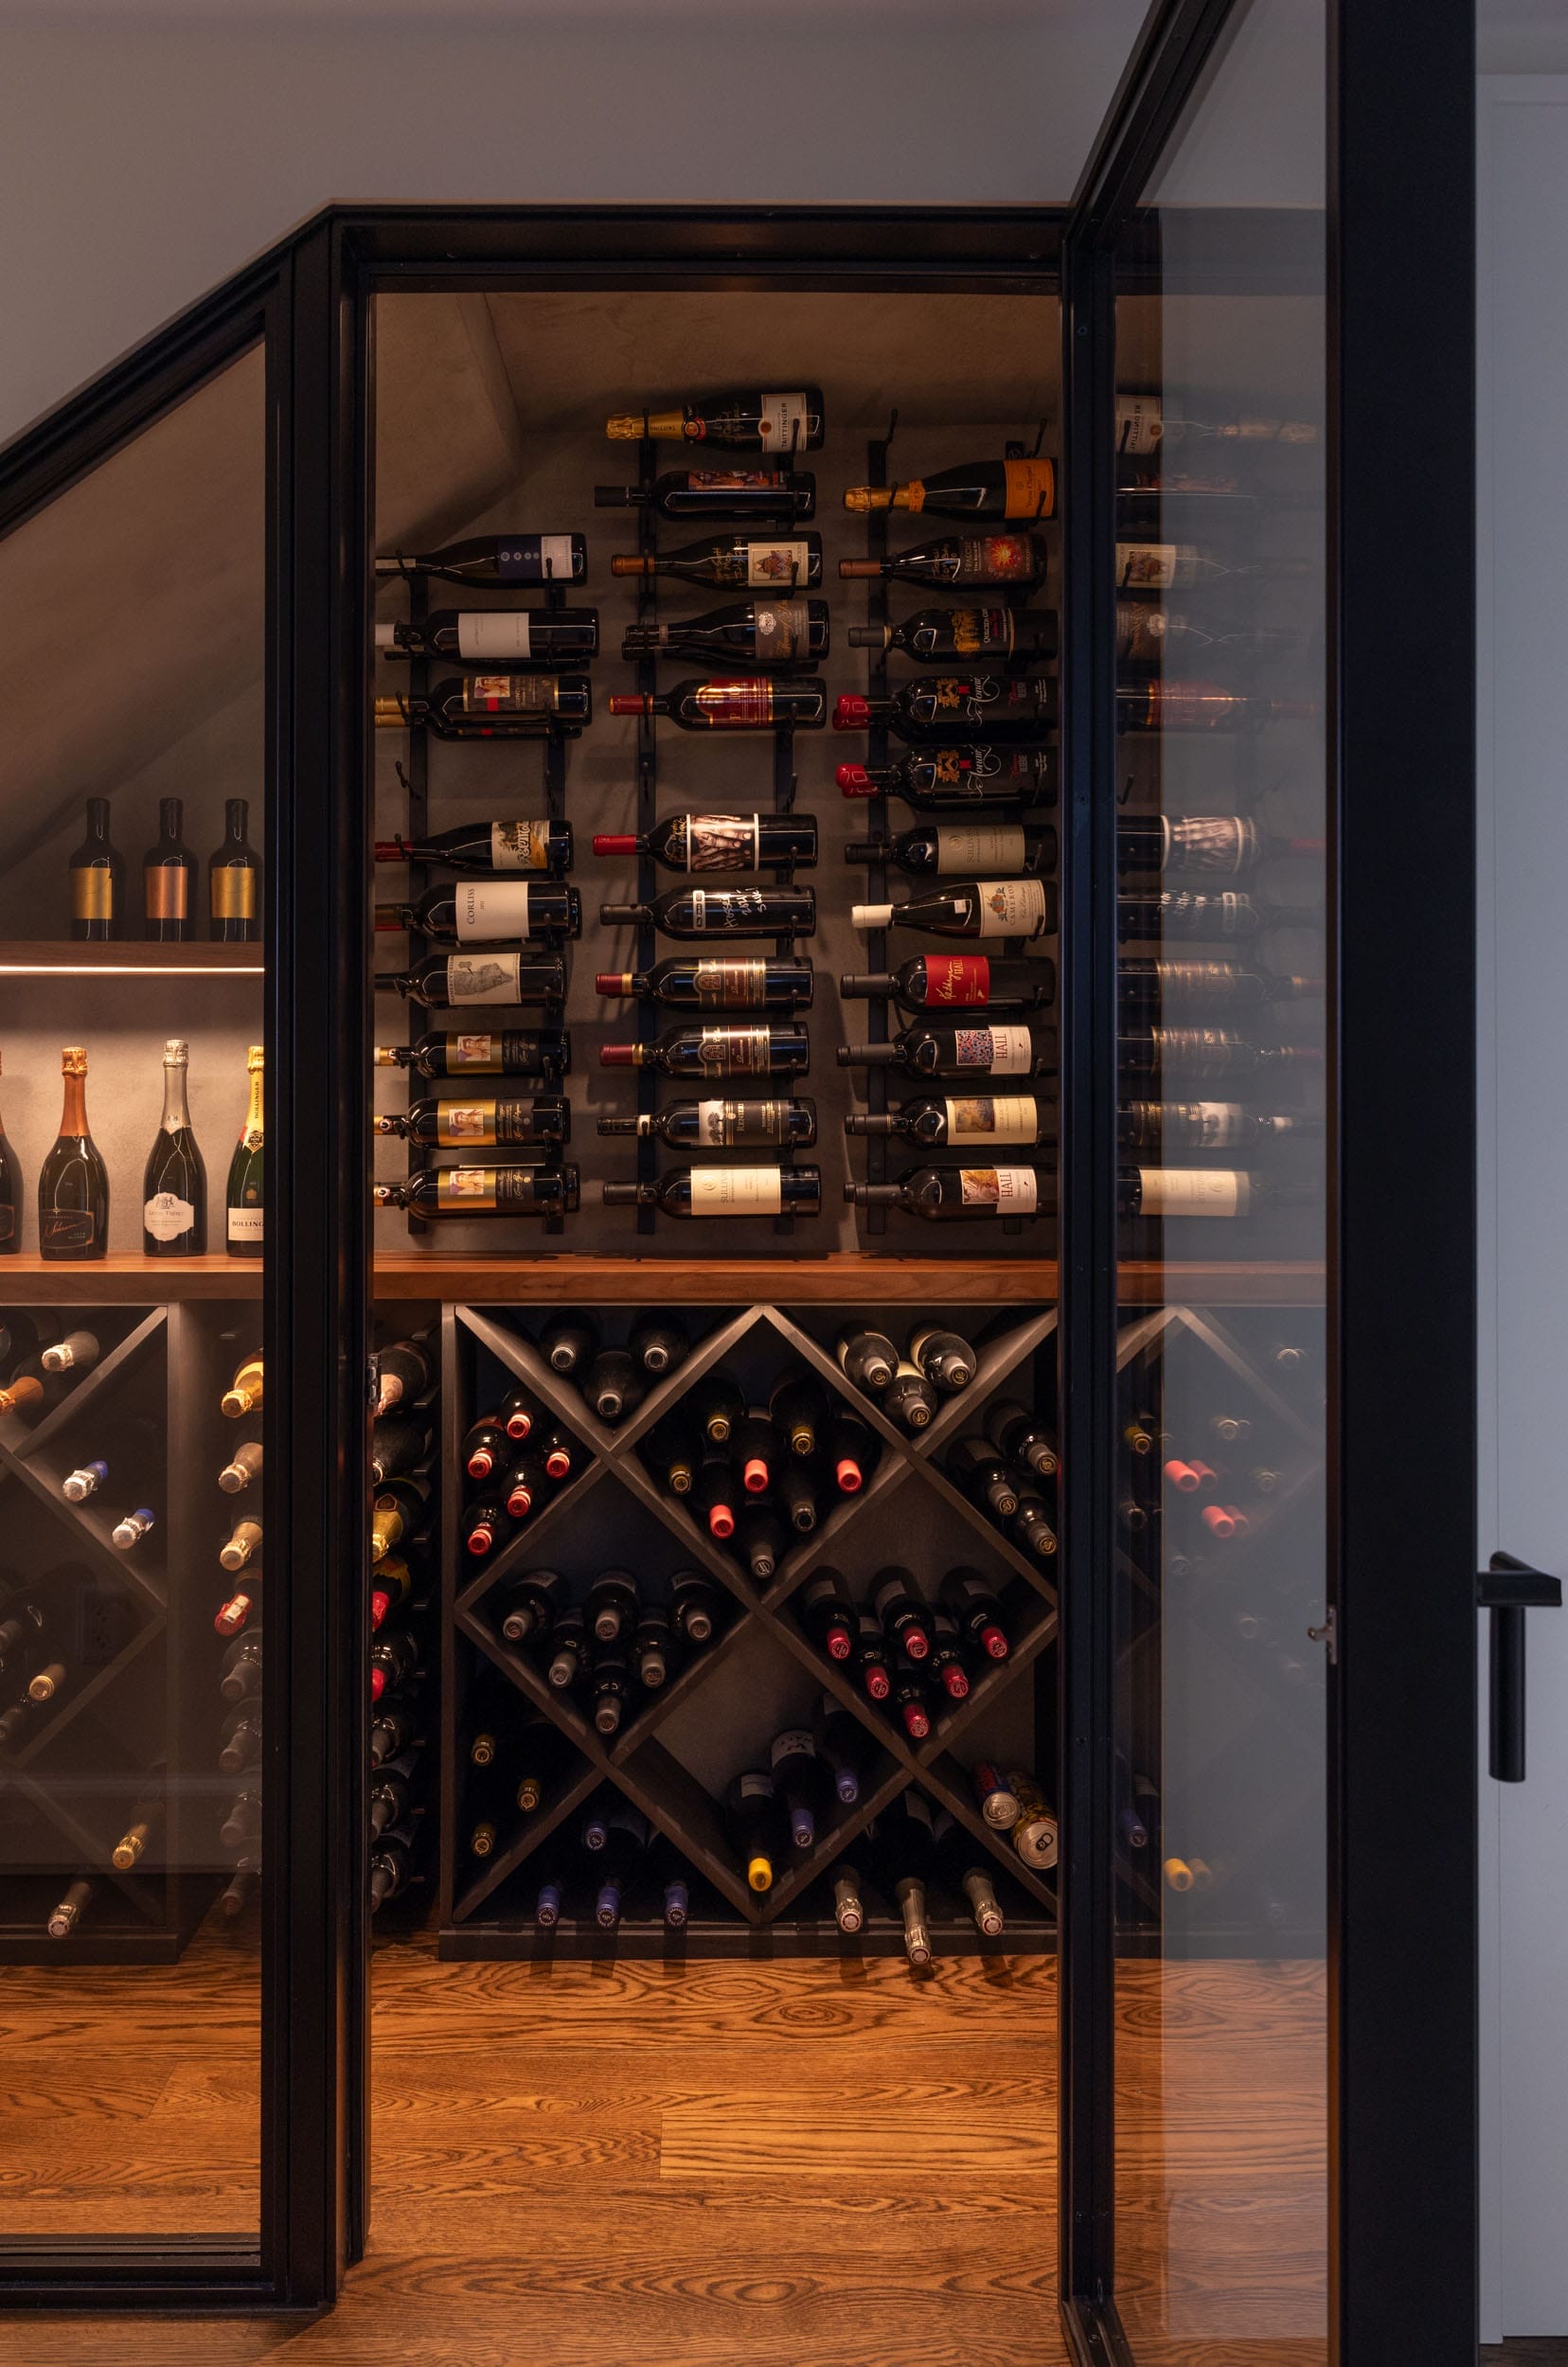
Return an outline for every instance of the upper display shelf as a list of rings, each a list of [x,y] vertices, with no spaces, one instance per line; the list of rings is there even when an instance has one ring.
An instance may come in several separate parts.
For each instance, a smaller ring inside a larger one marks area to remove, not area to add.
[[[101,944],[19,939],[0,941],[0,977],[22,977],[59,974],[83,978],[106,978],[168,974],[260,977],[265,970],[261,949],[256,945],[198,942],[174,943],[117,942]]]

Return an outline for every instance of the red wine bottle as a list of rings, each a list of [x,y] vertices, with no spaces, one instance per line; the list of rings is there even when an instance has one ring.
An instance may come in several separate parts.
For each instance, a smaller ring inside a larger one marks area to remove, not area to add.
[[[1038,1024],[1011,1023],[992,1025],[930,1025],[905,1029],[886,1043],[839,1046],[838,1065],[899,1065],[911,1077],[958,1081],[984,1077],[1054,1077],[1058,1067],[1058,1038],[1056,1028]]]
[[[654,1184],[607,1183],[600,1188],[605,1206],[657,1206],[668,1216],[688,1218],[726,1218],[818,1215],[821,1207],[821,1170],[815,1166],[743,1166],[715,1165],[669,1169]]]
[[[931,888],[902,903],[854,904],[850,911],[851,926],[865,932],[896,927],[965,938],[1032,937],[1055,932],[1059,918],[1056,883],[1025,878],[966,880],[942,889]]]
[[[1264,1173],[1231,1169],[1131,1166],[1117,1168],[1117,1214],[1122,1219],[1194,1218],[1244,1219],[1270,1207],[1304,1207],[1322,1201],[1322,1184],[1311,1181],[1283,1182]]]
[[[683,938],[719,934],[734,937],[815,934],[816,923],[815,897],[812,888],[760,887],[742,889],[690,888],[671,890],[649,901],[633,903],[604,902],[599,906],[601,923],[650,925],[668,935]]]
[[[587,573],[587,544],[582,534],[518,534],[465,539],[426,555],[390,554],[376,557],[375,571],[381,577],[419,573],[468,585],[582,581]]]
[[[574,853],[573,825],[563,821],[508,819],[466,824],[418,838],[396,837],[374,844],[374,859],[379,864],[408,863],[441,865],[463,873],[486,877],[518,872],[560,877],[571,871]]]
[[[879,1571],[872,1583],[872,1605],[890,1646],[917,1663],[929,1657],[931,1642],[927,1611],[917,1592],[912,1573],[899,1565]]]
[[[144,937],[151,942],[187,942],[195,934],[199,867],[183,840],[183,800],[175,796],[160,799],[160,836],[144,857]]]
[[[500,1623],[502,1635],[511,1643],[528,1642],[537,1646],[548,1637],[556,1616],[556,1600],[563,1586],[559,1573],[551,1571],[536,1571],[511,1580],[501,1598],[502,1613]]]
[[[888,1699],[892,1682],[887,1651],[880,1624],[872,1613],[866,1611],[857,1615],[854,1657],[856,1673],[868,1699],[880,1702]]]
[[[846,1182],[843,1189],[846,1201],[859,1206],[890,1206],[932,1221],[983,1220],[1003,1216],[1030,1218],[1056,1213],[1056,1170],[1025,1166],[976,1166],[962,1168],[923,1167],[909,1172],[892,1184],[870,1184]]]
[[[820,387],[782,391],[749,389],[728,390],[652,412],[611,416],[605,433],[613,440],[681,440],[738,450],[790,454],[822,448],[825,433],[825,406]]]
[[[704,1375],[688,1398],[689,1408],[706,1444],[713,1448],[726,1448],[745,1409],[745,1398],[730,1373],[721,1369]]]
[[[1052,825],[1026,828],[1021,821],[959,822],[906,830],[888,838],[847,843],[844,850],[846,862],[886,863],[913,877],[927,878],[993,873],[1005,877],[1049,874],[1055,870],[1058,858],[1058,833]]]
[[[820,535],[810,531],[792,539],[743,534],[720,536],[668,552],[614,555],[610,571],[615,577],[666,578],[716,586],[789,593],[819,584],[822,578],[822,547]]]
[[[779,1507],[796,1536],[805,1536],[814,1532],[818,1519],[816,1491],[810,1470],[800,1464],[791,1462],[778,1471],[775,1483],[775,1495]]]
[[[862,1417],[847,1406],[835,1406],[829,1414],[821,1429],[823,1458],[839,1496],[858,1495],[874,1472],[882,1455],[882,1439]]]
[[[593,721],[591,680],[583,674],[484,673],[442,680],[423,695],[377,696],[372,703],[375,727],[400,730],[421,725],[442,738],[543,738],[555,733],[575,733]]]
[[[690,1026],[668,1031],[654,1043],[603,1043],[598,1050],[601,1066],[653,1066],[677,1078],[702,1078],[739,1075],[804,1076],[810,1063],[810,1039],[806,1027],[798,1023],[776,1023],[756,1026]]]
[[[1056,467],[1050,457],[1036,457],[974,462],[949,468],[923,479],[887,486],[848,488],[844,494],[845,509],[861,514],[891,508],[946,518],[1024,521],[1050,518],[1055,514]]]
[[[931,1733],[931,1693],[922,1668],[904,1656],[894,1660],[890,1675],[890,1686],[887,1698],[890,1709],[898,1714],[911,1740],[918,1742],[925,1740]]]
[[[797,957],[700,956],[675,955],[665,958],[649,972],[598,973],[595,984],[601,995],[634,996],[675,1008],[731,1010],[754,1008],[791,1010],[811,1006],[815,980],[811,960]]]
[[[732,1544],[756,1583],[763,1587],[772,1580],[792,1539],[773,1506],[763,1502],[751,1502],[740,1507]]]
[[[633,1323],[628,1339],[628,1351],[641,1370],[651,1377],[659,1378],[678,1368],[690,1352],[690,1342],[683,1326],[677,1321],[654,1312],[646,1312]]]
[[[802,1628],[813,1645],[834,1662],[848,1663],[853,1653],[860,1622],[840,1572],[824,1568],[816,1572],[800,1593],[798,1613]]]
[[[809,1376],[787,1373],[775,1383],[769,1397],[768,1415],[783,1439],[789,1453],[797,1460],[808,1461],[816,1455],[829,1415],[829,1399],[822,1386]]]
[[[709,1456],[699,1468],[686,1501],[694,1517],[705,1524],[710,1534],[721,1542],[727,1541],[735,1533],[738,1510],[743,1492],[739,1486],[727,1455]]]
[[[1118,1104],[1118,1146],[1128,1151],[1259,1149],[1294,1141],[1315,1140],[1324,1132],[1325,1119],[1297,1112],[1257,1112],[1233,1101],[1126,1101]]]
[[[647,1395],[648,1378],[639,1363],[624,1349],[609,1347],[599,1349],[579,1379],[580,1390],[597,1417],[612,1427],[628,1417],[641,1404]]]
[[[589,1630],[597,1644],[622,1644],[629,1639],[638,1614],[638,1596],[634,1579],[625,1570],[611,1570],[601,1573],[590,1586],[583,1607]]]
[[[1322,977],[1274,974],[1228,962],[1124,958],[1117,968],[1118,995],[1125,1011],[1139,1012],[1169,1003],[1199,1003],[1256,1008],[1275,1002],[1323,996],[1327,982]]]
[[[885,1334],[868,1327],[855,1326],[842,1330],[835,1343],[835,1356],[841,1369],[854,1386],[878,1397],[892,1383],[900,1360],[894,1344]]]
[[[377,1135],[401,1137],[424,1148],[532,1146],[565,1143],[570,1137],[570,1104],[562,1095],[508,1096],[488,1095],[418,1099],[404,1112],[381,1112],[372,1119],[372,1131]]]
[[[681,469],[663,472],[651,487],[595,487],[596,507],[650,507],[673,520],[736,520],[743,523],[775,520],[790,525],[810,521],[815,510],[816,485],[812,474],[765,468],[746,469]]]
[[[1025,532],[943,537],[881,559],[851,559],[839,561],[839,575],[843,579],[882,578],[944,586],[1026,588],[1045,579],[1049,555],[1043,536]]]
[[[512,1219],[575,1213],[580,1204],[579,1169],[572,1163],[561,1166],[487,1164],[418,1170],[403,1181],[373,1184],[371,1196],[374,1206],[411,1209],[426,1219]]]
[[[896,623],[850,627],[846,635],[849,647],[898,651],[918,663],[1004,663],[1010,659],[1055,658],[1058,647],[1058,618],[1052,611],[1025,612],[999,603],[953,609],[928,608]]]
[[[661,1417],[640,1442],[641,1450],[658,1481],[673,1494],[682,1497],[689,1495],[700,1458],[696,1432],[684,1408],[678,1408]]]
[[[543,1500],[549,1484],[543,1455],[532,1450],[526,1450],[521,1454],[513,1455],[501,1475],[500,1489],[508,1514],[515,1522],[524,1521]]]
[[[990,1010],[1004,1016],[1046,1007],[1054,1002],[1057,985],[1056,964],[1047,957],[1015,959],[970,953],[933,953],[911,956],[890,972],[842,975],[839,982],[840,999],[885,999],[897,1001],[904,1010]]]
[[[1056,678],[1041,674],[1015,675],[991,671],[920,676],[882,698],[843,693],[834,703],[833,729],[843,732],[885,728],[906,739],[929,744],[972,731],[980,738],[1016,743],[1039,742],[1055,728],[1059,714]]]
[[[944,1574],[939,1589],[942,1605],[951,1612],[962,1631],[989,1660],[1000,1661],[1008,1657],[1009,1646],[1003,1607],[991,1588],[975,1570],[958,1567]]]
[[[532,610],[433,611],[420,625],[410,620],[382,621],[375,625],[374,645],[379,654],[389,658],[439,657],[450,663],[508,672],[532,667],[575,667],[591,661],[598,650],[599,618],[597,607]]]
[[[629,1135],[660,1141],[671,1148],[695,1149],[811,1148],[817,1139],[816,1105],[811,1099],[684,1100],[669,1104],[663,1111],[629,1118],[600,1118],[597,1125],[600,1136]]]
[[[819,1698],[812,1715],[812,1734],[819,1755],[830,1771],[838,1802],[845,1806],[855,1806],[861,1794],[861,1767],[865,1752],[865,1734],[857,1718],[841,1707],[834,1696],[825,1692]]]
[[[919,811],[962,814],[995,806],[1055,807],[1058,793],[1058,758],[1056,750],[979,744],[962,744],[915,748],[895,763],[879,768],[846,763],[836,768],[836,782],[846,798],[894,796]]]
[[[374,1055],[375,1065],[409,1069],[431,1080],[453,1077],[492,1076],[541,1076],[554,1081],[571,1069],[571,1038],[566,1033],[510,1031],[497,1034],[426,1033],[412,1046],[377,1046]],[[564,992],[564,967],[560,971],[560,991]]]
[[[844,1120],[846,1135],[896,1136],[923,1148],[968,1148],[976,1144],[1015,1143],[1036,1146],[1056,1140],[1057,1121],[1056,1108],[1032,1093],[1014,1095],[975,1095],[917,1097],[883,1114],[852,1113]]]
[[[772,730],[786,724],[798,728],[823,728],[827,721],[827,688],[820,677],[779,681],[766,675],[713,679],[688,678],[676,683],[667,693],[613,694],[608,703],[611,715],[665,717],[685,730]]]
[[[669,1581],[669,1612],[673,1628],[689,1644],[700,1646],[711,1641],[721,1618],[723,1598],[719,1588],[708,1578],[696,1571],[677,1572]]]
[[[532,938],[551,942],[581,935],[580,895],[576,888],[524,881],[490,879],[478,881],[451,883],[429,890],[414,903],[377,903],[373,924],[378,932],[414,931],[432,940],[467,946],[504,944]]]
[[[647,834],[596,834],[592,845],[596,857],[651,856],[666,868],[687,874],[724,871],[749,872],[775,865],[793,863],[815,864],[819,848],[816,819],[808,815],[686,813],[668,817]]]
[[[1319,712],[1316,702],[1246,695],[1212,683],[1175,680],[1156,674],[1139,682],[1119,680],[1115,692],[1115,721],[1118,733],[1203,733],[1227,735],[1256,731],[1267,722],[1310,720]]]
[[[969,1674],[965,1665],[960,1630],[951,1611],[939,1607],[931,1611],[932,1649],[929,1664],[930,1676],[951,1701],[967,1699],[970,1689]]]
[[[376,991],[395,992],[409,1001],[427,1006],[465,1007],[481,1005],[558,1005],[565,996],[565,965],[559,955],[532,955],[493,946],[432,957],[409,971],[375,976]]]
[[[696,618],[630,626],[623,634],[622,656],[628,659],[677,651],[712,662],[770,670],[822,663],[830,652],[829,609],[825,599],[761,596],[717,609]]]

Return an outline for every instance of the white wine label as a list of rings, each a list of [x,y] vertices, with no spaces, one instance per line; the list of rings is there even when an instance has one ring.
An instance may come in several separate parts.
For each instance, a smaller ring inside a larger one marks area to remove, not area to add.
[[[230,1206],[227,1211],[227,1238],[231,1244],[259,1242],[263,1239],[264,1211],[261,1207],[238,1208]]]
[[[500,1040],[490,1035],[459,1034],[449,1040],[448,1058],[449,1068],[491,1069],[500,1057]]]
[[[455,892],[455,922],[459,943],[485,943],[530,934],[530,885],[526,881],[493,881],[458,883]]]
[[[494,1101],[466,1102],[439,1100],[437,1107],[437,1138],[443,1147],[457,1146],[467,1142],[492,1144],[495,1140],[495,1105]]]
[[[1115,426],[1117,450],[1125,454],[1147,454],[1158,448],[1163,436],[1163,414],[1159,397],[1151,394],[1122,393],[1115,400]]]
[[[954,1030],[957,1066],[983,1068],[995,1075],[1027,1075],[1033,1071],[1033,1050],[1028,1028],[1021,1024]]]
[[[977,824],[939,825],[936,833],[937,874],[961,876],[990,868],[1005,871],[1021,869],[1026,858],[1025,835],[1022,824]]]
[[[783,665],[804,657],[809,650],[810,613],[806,600],[783,602],[758,602],[755,604],[755,654],[759,664]]]
[[[699,1141],[705,1148],[728,1148],[741,1141],[780,1143],[785,1137],[785,1103],[775,1100],[743,1101],[703,1099],[696,1104]]]
[[[530,656],[530,617],[528,612],[463,612],[458,618],[458,656],[466,662],[528,660]]]
[[[764,958],[706,959],[696,964],[693,982],[696,1003],[712,1007],[741,1007],[762,1004],[766,989],[766,966]]]
[[[759,1798],[773,1798],[775,1789],[771,1775],[761,1771],[750,1771],[739,1775],[738,1787],[738,1791],[739,1799]]]
[[[546,821],[515,819],[492,822],[490,828],[491,867],[501,871],[542,871],[547,868],[549,853],[549,825]]]
[[[520,1001],[520,954],[512,952],[504,954],[473,955],[452,955],[447,958],[447,1001],[452,1006],[498,1003],[515,1004]]]
[[[1139,1168],[1142,1215],[1157,1218],[1196,1217],[1230,1218],[1248,1214],[1250,1201],[1249,1178],[1238,1171],[1174,1168]]]
[[[764,392],[760,405],[760,439],[762,450],[773,453],[788,453],[793,450],[805,451],[808,425],[805,391]]]
[[[149,1198],[144,1205],[144,1229],[153,1239],[169,1242],[193,1228],[197,1218],[193,1204],[170,1192],[163,1191]]]
[[[691,1206],[693,1215],[779,1214],[782,1209],[782,1170],[776,1166],[741,1167],[717,1166],[691,1169]]]
[[[746,583],[750,589],[774,589],[806,583],[809,579],[810,549],[804,541],[770,542],[752,540],[746,543]]]
[[[772,1065],[772,1030],[766,1026],[743,1028],[715,1027],[702,1029],[699,1049],[701,1066],[709,1074],[770,1073]]]
[[[759,860],[759,816],[754,815],[693,814],[685,817],[685,868],[688,872],[722,870],[727,871],[757,869]]]
[[[1027,1167],[991,1167],[960,1169],[961,1202],[966,1207],[987,1208],[1002,1216],[1033,1214],[1038,1206],[1038,1182],[1034,1168]]]
[[[437,1179],[437,1205],[444,1205],[488,1206],[494,1199],[493,1169],[484,1166],[457,1166],[438,1171]]]
[[[573,536],[567,535],[544,535],[538,538],[540,560],[539,571],[541,579],[571,581],[573,574]]]
[[[811,1735],[803,1730],[785,1730],[775,1737],[771,1748],[770,1762],[774,1770],[777,1768],[781,1759],[794,1754],[814,1755],[814,1748]]]
[[[1034,1143],[1038,1136],[1038,1105],[1033,1095],[977,1095],[945,1098],[948,1141],[973,1140]]]
[[[1047,904],[1043,883],[1036,880],[1017,880],[983,881],[978,883],[980,917],[979,934],[983,936],[1010,935],[1035,935],[1046,927]]]
[[[1180,580],[1181,546],[1171,543],[1118,543],[1116,546],[1116,581],[1118,588],[1163,592]]]

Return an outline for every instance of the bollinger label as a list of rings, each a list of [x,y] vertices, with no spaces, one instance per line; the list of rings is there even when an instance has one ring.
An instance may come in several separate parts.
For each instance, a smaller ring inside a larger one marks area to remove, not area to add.
[[[1026,839],[1022,824],[973,824],[939,825],[936,830],[936,873],[949,876],[971,874],[992,868],[1005,873],[1021,870],[1026,858]]]
[[[948,1140],[954,1143],[964,1140],[1031,1143],[1038,1139],[1038,1106],[1032,1095],[947,1097],[944,1102]]]
[[[962,1205],[1003,1215],[1034,1214],[1038,1204],[1038,1181],[1033,1167],[991,1167],[959,1169]]]
[[[147,917],[158,919],[182,919],[188,917],[188,894],[189,867],[183,864],[149,864],[144,867],[144,876]]]
[[[454,898],[456,933],[459,943],[491,942],[530,934],[530,887],[526,881],[489,881],[458,882]]]
[[[986,881],[977,881],[980,936],[1037,935],[1046,928],[1047,907],[1043,884],[1035,879]]]
[[[776,1166],[741,1167],[726,1166],[693,1167],[690,1180],[691,1206],[693,1215],[777,1214],[783,1209],[782,1170]]]
[[[687,814],[675,841],[675,851],[684,852],[684,867],[687,872],[752,870],[759,867],[759,816],[758,815]]]
[[[776,542],[751,540],[745,543],[745,580],[749,588],[759,589],[790,588],[809,580],[810,552],[808,543],[798,540]]]
[[[772,1029],[766,1026],[746,1028],[718,1027],[703,1028],[700,1035],[699,1057],[702,1068],[711,1074],[770,1073],[772,1066]]]
[[[1139,1168],[1142,1216],[1156,1218],[1203,1217],[1229,1218],[1248,1214],[1250,1195],[1247,1176],[1230,1169]]]
[[[261,1242],[264,1235],[264,1211],[260,1206],[241,1207],[230,1206],[227,1212],[227,1237],[230,1243],[245,1243]]]
[[[766,991],[766,962],[759,958],[704,959],[695,966],[693,984],[696,1003],[711,1007],[741,1007],[762,1005]]]
[[[144,1229],[151,1238],[164,1242],[172,1241],[192,1229],[195,1223],[195,1210],[192,1203],[169,1191],[160,1191],[148,1199],[144,1204]]]
[[[1030,1075],[1033,1068],[1033,1052],[1028,1028],[1018,1024],[985,1028],[960,1028],[955,1031],[956,1065],[988,1069],[992,1074]]]
[[[107,865],[93,865],[75,869],[72,873],[73,916],[78,920],[107,919],[113,916],[114,874]]]
[[[703,1099],[696,1104],[699,1141],[707,1148],[782,1142],[786,1138],[788,1104],[777,1100],[735,1101]]]
[[[491,822],[490,828],[491,867],[500,871],[544,871],[549,865],[549,825],[546,821],[515,819]]]
[[[498,1003],[514,1004],[520,1001],[520,953],[512,952],[483,955],[448,955],[446,966],[446,990],[448,1003],[454,1006]]]
[[[528,612],[463,612],[458,618],[458,655],[465,661],[527,661],[531,655],[531,621]]]
[[[810,618],[808,604],[803,601],[755,602],[755,646],[757,662],[770,665],[784,665],[805,656],[809,649]]]

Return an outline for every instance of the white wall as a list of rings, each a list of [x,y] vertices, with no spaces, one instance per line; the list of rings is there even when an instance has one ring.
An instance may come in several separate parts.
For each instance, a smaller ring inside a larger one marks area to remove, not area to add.
[[[1035,203],[1066,201],[1143,15],[1146,0],[804,0],[774,9],[692,0],[199,0],[172,9],[152,0],[54,0],[0,13],[0,441],[325,203]]]

